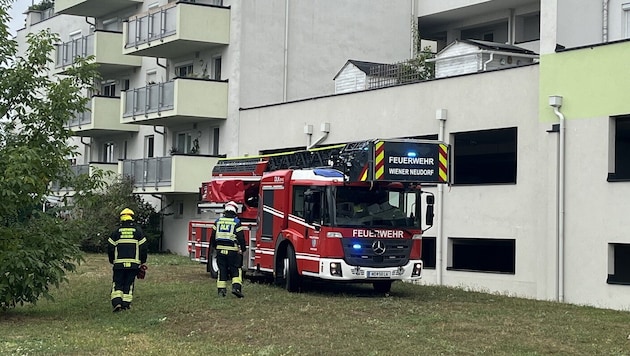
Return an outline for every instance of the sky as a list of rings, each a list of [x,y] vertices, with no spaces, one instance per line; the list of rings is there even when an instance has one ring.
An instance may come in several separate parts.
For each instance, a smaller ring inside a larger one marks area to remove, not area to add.
[[[9,14],[11,18],[9,25],[9,30],[12,35],[15,35],[18,30],[24,27],[24,23],[25,17],[24,13],[28,7],[33,4],[33,0],[14,0],[12,6],[9,10]]]

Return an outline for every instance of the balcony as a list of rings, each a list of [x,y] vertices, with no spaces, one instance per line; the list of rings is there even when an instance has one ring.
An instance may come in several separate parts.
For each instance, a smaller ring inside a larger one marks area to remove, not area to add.
[[[172,81],[155,84],[126,91],[123,96],[122,105],[122,116],[121,123],[127,124],[152,125],[165,126],[188,123],[194,123],[212,120],[225,120],[227,116],[227,105],[228,85],[227,81],[223,81],[188,78],[176,78]]]
[[[104,173],[104,181],[110,184],[116,180],[118,169],[117,171],[118,163],[116,162],[112,163],[92,162],[88,164],[78,165],[74,165],[70,167],[73,175],[76,177],[82,174],[86,174],[91,177],[99,170]],[[54,195],[64,195],[71,196],[75,194],[74,187],[61,187],[60,182],[53,182],[51,189]]]
[[[61,44],[57,46],[56,55],[56,69],[57,73],[61,73],[73,64],[76,58],[94,55],[94,62],[99,65],[98,71],[104,76],[123,70],[136,67],[140,67],[142,63],[142,58],[135,56],[127,56],[122,54],[121,49],[123,41],[123,34],[119,32],[115,32],[99,30],[92,34],[70,41]]]
[[[97,96],[93,96],[87,106],[87,110],[68,121],[67,127],[73,130],[75,136],[97,136],[115,134],[123,132],[137,132],[140,128],[136,125],[120,123],[120,98],[116,97]]]
[[[212,5],[181,2],[177,2],[137,16],[130,17],[123,27],[123,32],[125,40],[123,54],[164,58],[180,57],[185,55],[219,46],[223,46],[229,44],[230,28],[230,8]]]
[[[202,182],[210,179],[211,175],[212,169],[217,162],[219,157],[197,155],[174,155],[170,156],[119,161],[118,172],[125,177],[131,177],[134,182],[134,193],[141,194],[153,194],[198,193]]]
[[[55,12],[60,14],[75,15],[86,17],[93,17],[98,18],[111,13],[136,5],[142,5],[144,1],[142,0],[55,0]]]

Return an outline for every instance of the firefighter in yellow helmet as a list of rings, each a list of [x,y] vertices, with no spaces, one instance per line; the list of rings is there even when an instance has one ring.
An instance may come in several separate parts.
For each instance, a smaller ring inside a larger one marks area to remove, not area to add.
[[[129,309],[133,299],[133,291],[135,279],[139,272],[146,270],[146,262],[148,253],[147,243],[141,228],[134,223],[134,213],[130,208],[125,208],[120,213],[120,227],[114,231],[108,241],[108,253],[109,261],[113,266],[113,279],[111,295],[111,301],[114,312]]]
[[[246,248],[245,236],[239,219],[237,216],[238,205],[232,201],[225,204],[224,212],[224,216],[216,220],[212,228],[210,243],[212,248],[217,252],[218,275],[217,282],[218,296],[225,297],[227,293],[227,284],[228,274],[231,278],[232,293],[239,298],[243,298],[242,287],[242,255]]]

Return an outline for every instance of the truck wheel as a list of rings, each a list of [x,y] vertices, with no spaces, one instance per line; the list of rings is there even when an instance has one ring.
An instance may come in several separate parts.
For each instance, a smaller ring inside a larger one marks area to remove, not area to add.
[[[375,292],[380,293],[388,293],[390,292],[393,281],[375,281],[377,282],[373,282],[373,285]]]
[[[213,250],[211,253],[210,258],[206,264],[207,268],[207,272],[209,272],[211,278],[216,279],[218,278],[218,266],[216,258],[216,251]]]
[[[300,277],[297,270],[297,265],[295,251],[292,245],[287,246],[286,256],[284,260],[284,265],[283,274],[285,283],[285,287],[287,291],[292,292],[298,292],[300,285]]]

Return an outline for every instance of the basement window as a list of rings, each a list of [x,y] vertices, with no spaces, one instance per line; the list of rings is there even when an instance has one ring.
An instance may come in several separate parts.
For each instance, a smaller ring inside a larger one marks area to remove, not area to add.
[[[630,244],[612,243],[608,245],[608,273],[607,284],[613,284],[630,285]]]
[[[515,274],[515,239],[509,239],[469,238],[449,238],[449,258],[447,270],[457,270],[481,272],[487,272],[511,274]]]
[[[453,165],[454,169],[453,184],[491,184],[516,183],[517,163],[517,127],[457,133],[453,133]]]
[[[626,181],[630,180],[630,116],[624,116],[613,118],[611,124],[614,128],[613,131],[614,138],[611,140],[613,147],[611,147],[614,158],[612,161],[614,162],[613,172],[608,174],[608,181]]]
[[[436,269],[436,237],[422,237],[422,254],[421,258],[423,262],[423,267],[426,269]]]

